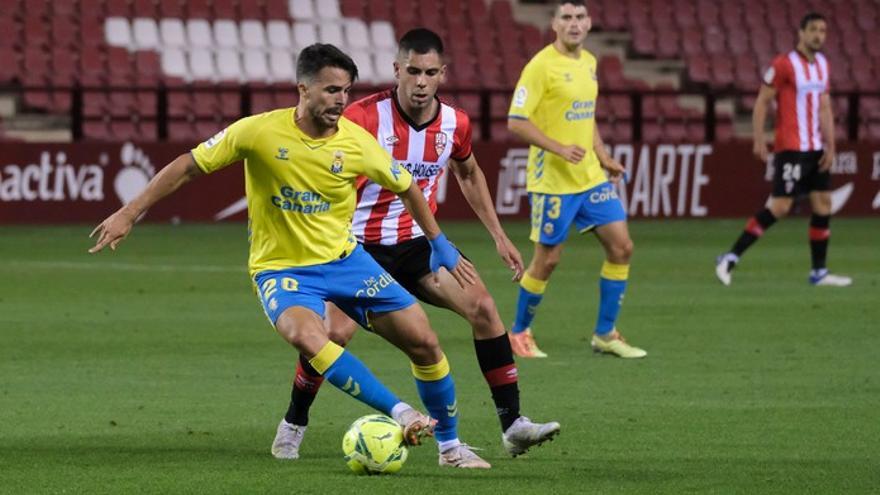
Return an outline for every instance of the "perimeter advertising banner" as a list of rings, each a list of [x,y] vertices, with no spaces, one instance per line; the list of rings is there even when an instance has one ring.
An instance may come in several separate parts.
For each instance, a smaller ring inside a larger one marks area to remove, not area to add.
[[[157,170],[188,149],[188,145],[177,143],[120,143],[32,144],[4,143],[0,152],[0,224],[49,223],[96,223],[138,194]],[[629,181],[617,191],[632,218],[691,218],[744,217],[753,213],[768,196],[773,166],[760,164],[751,154],[749,143],[726,144],[622,144],[611,146],[611,153],[627,168]],[[234,165],[217,173],[200,178],[157,205],[145,217],[145,221],[241,221],[246,219],[246,205],[243,199],[244,180],[242,167]],[[867,216],[880,214],[880,143],[842,147],[833,168],[833,207],[836,215]],[[474,151],[485,174],[499,214],[507,217],[528,218],[528,200],[525,189],[527,148],[515,144],[482,143],[474,145]],[[446,173],[438,190],[441,219],[475,219],[453,178]]]

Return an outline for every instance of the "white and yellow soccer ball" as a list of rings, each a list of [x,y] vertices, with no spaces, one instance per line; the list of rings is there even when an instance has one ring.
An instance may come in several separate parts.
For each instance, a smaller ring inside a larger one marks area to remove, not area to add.
[[[390,417],[379,414],[371,414],[355,420],[343,437],[342,448],[348,467],[357,474],[389,474],[399,472],[407,458],[408,453],[401,426]]]

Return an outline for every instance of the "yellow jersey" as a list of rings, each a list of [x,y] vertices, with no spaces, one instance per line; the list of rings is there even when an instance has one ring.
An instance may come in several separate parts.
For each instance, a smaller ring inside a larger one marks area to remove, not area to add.
[[[357,177],[362,175],[394,192],[402,192],[409,188],[412,178],[408,171],[394,162],[389,155],[367,131],[343,117],[339,120],[337,132],[329,137],[318,139],[311,138],[300,130],[294,119],[295,108],[286,108],[252,116],[239,120],[192,150],[192,155],[199,168],[207,174],[244,159],[250,242],[249,269],[251,276],[262,271],[320,264],[334,260],[355,247],[356,242],[351,232],[351,222],[355,206]]]
[[[596,101],[598,93],[597,66],[595,57],[583,48],[577,60],[562,54],[551,44],[536,54],[523,69],[513,97],[508,114],[509,118],[528,119],[547,136],[565,145],[577,145],[586,150],[585,158],[578,164],[569,163],[562,157],[533,145],[530,148],[527,170],[527,191],[551,194],[569,194],[582,192],[598,185],[607,180],[593,149]]]

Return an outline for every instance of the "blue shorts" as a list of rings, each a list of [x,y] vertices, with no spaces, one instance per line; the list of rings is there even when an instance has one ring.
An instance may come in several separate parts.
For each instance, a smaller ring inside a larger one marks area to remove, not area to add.
[[[530,193],[531,213],[531,227],[530,240],[553,247],[566,241],[572,222],[581,233],[589,231],[597,227],[619,221],[625,221],[627,217],[613,184],[606,182],[581,193],[557,195],[541,193]]]
[[[410,294],[359,245],[349,255],[341,259],[318,265],[260,272],[254,278],[264,311],[273,325],[285,310],[294,306],[302,306],[325,318],[325,301],[332,302],[363,327],[369,329],[368,313],[383,313],[404,309],[416,303],[415,298]]]

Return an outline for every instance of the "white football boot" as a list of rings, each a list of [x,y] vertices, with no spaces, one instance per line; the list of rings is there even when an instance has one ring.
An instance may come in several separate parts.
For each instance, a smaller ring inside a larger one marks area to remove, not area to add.
[[[272,455],[276,458],[294,460],[299,458],[299,449],[307,427],[288,423],[285,419],[282,419],[277,428],[276,435],[271,448]]]
[[[560,424],[557,422],[539,423],[535,423],[525,416],[520,416],[502,435],[502,442],[505,449],[509,454],[515,457],[525,453],[531,447],[540,445],[546,441],[552,441],[555,436],[560,433]]]
[[[439,465],[459,468],[472,469],[488,469],[492,466],[486,461],[473,452],[474,448],[462,443],[444,452],[440,453],[439,458]]]

